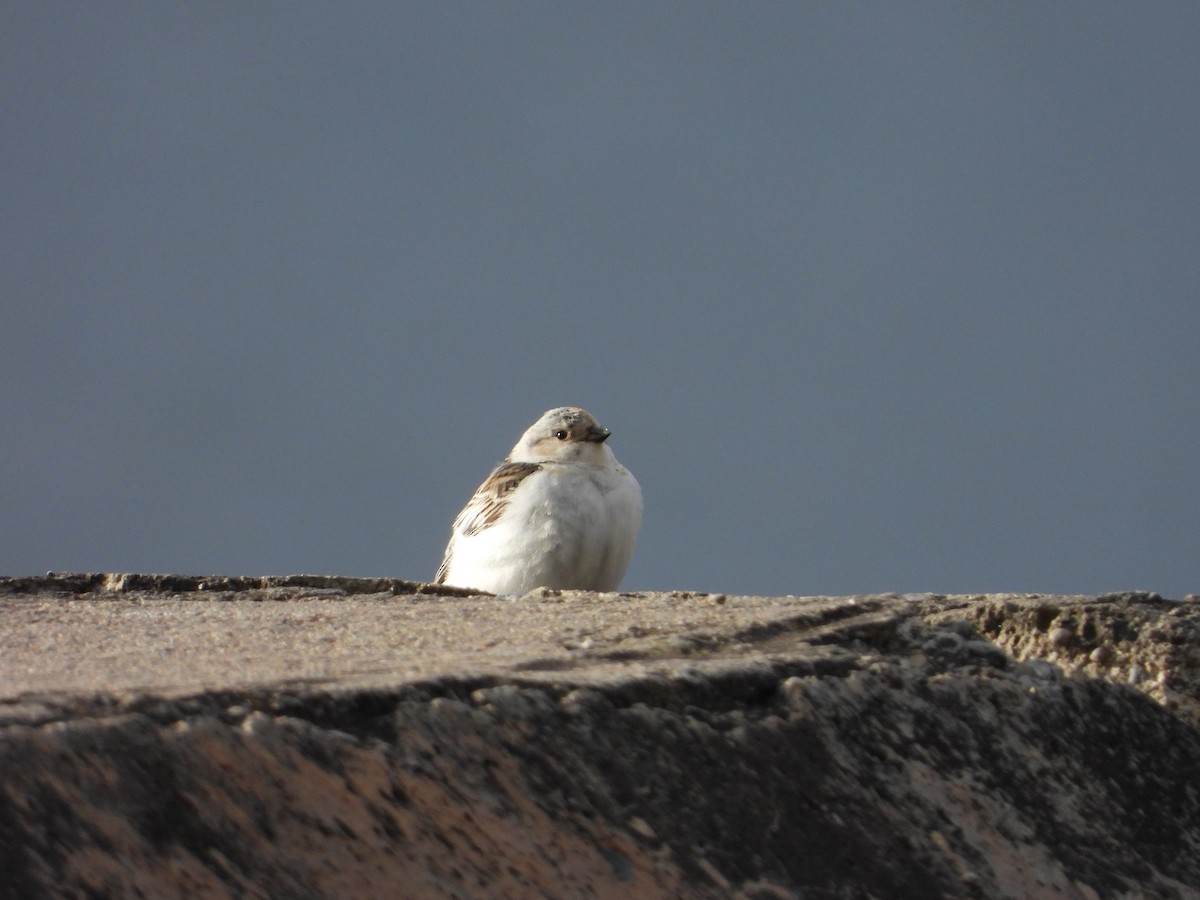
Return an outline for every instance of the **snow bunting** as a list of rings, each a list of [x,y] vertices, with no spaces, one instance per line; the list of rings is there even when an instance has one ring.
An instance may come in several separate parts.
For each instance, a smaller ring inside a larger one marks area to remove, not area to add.
[[[486,479],[453,523],[451,537],[435,581],[499,594],[522,594],[537,587],[602,591],[615,591],[628,566],[642,518],[642,494],[637,480],[617,460],[605,442],[611,434],[579,407],[560,407],[548,411],[526,431],[505,460]]]

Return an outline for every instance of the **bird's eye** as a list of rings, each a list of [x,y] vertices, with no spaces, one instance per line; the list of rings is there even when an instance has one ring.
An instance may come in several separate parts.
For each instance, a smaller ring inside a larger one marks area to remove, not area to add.
[[[554,435],[558,440],[565,440],[569,433],[565,430],[560,429],[555,432]]]

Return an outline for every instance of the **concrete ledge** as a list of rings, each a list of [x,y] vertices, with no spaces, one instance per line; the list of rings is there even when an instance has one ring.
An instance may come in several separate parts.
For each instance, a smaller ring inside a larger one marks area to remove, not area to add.
[[[1200,605],[1137,592],[1090,598],[1028,595],[765,598],[690,593],[604,594],[539,592],[513,601],[391,580],[298,576],[259,579],[101,574],[0,581],[0,896],[532,897],[1197,897],[1200,893]]]

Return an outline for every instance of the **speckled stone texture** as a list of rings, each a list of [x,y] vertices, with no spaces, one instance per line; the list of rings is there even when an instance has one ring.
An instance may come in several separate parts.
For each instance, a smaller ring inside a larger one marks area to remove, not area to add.
[[[1090,597],[1006,595],[755,598],[695,593],[603,594],[539,592],[513,601],[385,579],[69,575],[0,580],[0,897],[424,897],[1063,898],[1200,897],[1200,602],[1137,592]]]

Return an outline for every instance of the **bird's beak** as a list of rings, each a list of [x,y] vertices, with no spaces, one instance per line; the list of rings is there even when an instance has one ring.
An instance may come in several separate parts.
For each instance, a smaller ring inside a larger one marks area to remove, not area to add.
[[[602,443],[610,437],[611,433],[608,429],[597,426],[589,431],[584,440],[589,442]]]

